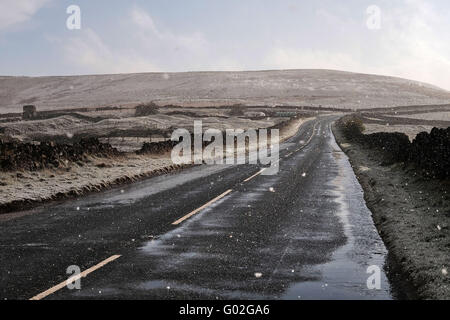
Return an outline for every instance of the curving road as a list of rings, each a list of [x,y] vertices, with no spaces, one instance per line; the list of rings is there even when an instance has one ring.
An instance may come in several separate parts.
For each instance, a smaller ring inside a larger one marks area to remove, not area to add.
[[[0,217],[0,250],[1,260],[0,297],[6,299],[201,299],[391,299],[396,297],[383,270],[387,252],[372,222],[371,215],[364,202],[362,190],[345,155],[336,144],[329,125],[337,118],[330,115],[305,123],[295,136],[281,146],[279,174],[271,176],[261,175],[257,165],[227,166],[203,166],[191,168],[178,173],[153,178],[121,188],[89,196],[78,200],[47,205],[34,210]],[[65,281],[69,276],[65,270],[72,265],[78,266],[82,272],[80,281],[81,289],[67,289]],[[370,265],[380,267],[381,289],[368,289],[366,282],[370,274],[365,273]]]

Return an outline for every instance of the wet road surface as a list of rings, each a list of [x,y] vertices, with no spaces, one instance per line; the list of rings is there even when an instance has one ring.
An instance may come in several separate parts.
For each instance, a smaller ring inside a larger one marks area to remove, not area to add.
[[[124,187],[66,202],[47,205],[24,213],[0,216],[0,244],[1,263],[0,298],[5,299],[171,299],[391,299],[395,296],[384,270],[387,252],[373,224],[370,212],[364,203],[362,190],[345,155],[336,144],[330,129],[334,117],[323,117],[304,124],[297,134],[280,147],[280,172],[271,176],[259,175],[261,168],[255,165],[194,167],[175,174],[156,177]],[[66,270],[72,264],[85,272],[80,280],[81,289],[70,290],[65,286]],[[380,290],[369,290],[366,283],[369,276],[367,268],[374,265],[380,268]]]

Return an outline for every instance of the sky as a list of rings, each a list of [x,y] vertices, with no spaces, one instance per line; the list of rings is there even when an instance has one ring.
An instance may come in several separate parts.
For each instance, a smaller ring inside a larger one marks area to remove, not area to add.
[[[450,91],[450,1],[446,0],[323,0],[311,1],[289,0],[102,0],[0,0],[0,75],[22,75],[31,76],[97,74],[143,72],[224,71],[281,69],[330,69],[396,76],[430,83]],[[67,28],[67,20],[76,21],[66,8],[74,4],[80,8],[80,28]]]

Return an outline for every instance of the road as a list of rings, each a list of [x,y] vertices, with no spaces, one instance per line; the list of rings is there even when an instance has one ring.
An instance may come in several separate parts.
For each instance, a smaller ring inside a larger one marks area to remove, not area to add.
[[[255,165],[227,166],[198,166],[176,173],[152,178],[130,185],[74,200],[49,204],[30,211],[0,217],[1,259],[0,297],[4,299],[283,299],[392,299],[397,296],[384,271],[387,252],[375,228],[363,198],[363,192],[345,155],[336,144],[330,126],[335,117],[329,115],[305,123],[295,136],[283,143],[280,153],[280,170],[277,175],[267,176],[259,174],[261,169]],[[72,265],[78,266],[83,273],[80,282],[81,289],[67,289],[65,281],[69,276],[65,270]],[[369,266],[380,267],[381,289],[368,289],[366,282],[370,275],[366,271]]]

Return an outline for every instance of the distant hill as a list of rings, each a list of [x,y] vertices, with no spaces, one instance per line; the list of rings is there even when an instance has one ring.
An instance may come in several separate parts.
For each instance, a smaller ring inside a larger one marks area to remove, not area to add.
[[[192,106],[224,105],[240,103],[251,105],[306,105],[360,109],[409,105],[446,104],[450,102],[450,92],[430,85],[400,78],[326,70],[284,70],[280,71],[155,73],[107,75],[39,77],[0,77],[0,113],[21,112],[23,104],[35,104],[39,110],[61,109],[79,107],[94,107],[112,105],[128,105],[144,102],[154,101],[159,104],[174,104]]]

